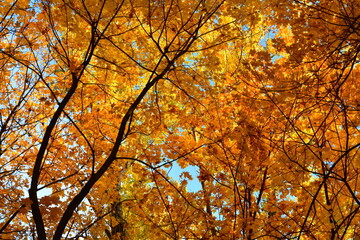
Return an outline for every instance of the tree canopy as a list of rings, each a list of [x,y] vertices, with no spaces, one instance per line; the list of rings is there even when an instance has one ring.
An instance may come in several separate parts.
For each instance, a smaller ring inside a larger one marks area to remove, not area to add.
[[[360,239],[360,64],[360,0],[354,0],[40,0],[4,0],[0,5],[0,239],[140,239]],[[170,172],[174,164],[182,169],[175,178]],[[199,181],[200,189],[190,190],[192,180]]]

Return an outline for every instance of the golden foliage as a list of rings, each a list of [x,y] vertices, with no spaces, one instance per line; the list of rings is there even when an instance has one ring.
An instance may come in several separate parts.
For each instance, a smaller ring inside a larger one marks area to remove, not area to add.
[[[321,239],[357,239],[360,235],[359,157],[360,101],[359,94],[360,4],[359,0],[313,1],[285,1],[275,0],[253,1],[210,1],[59,0],[35,1],[17,0],[0,2],[0,239],[48,239]],[[200,186],[196,189],[192,186],[194,181]]]

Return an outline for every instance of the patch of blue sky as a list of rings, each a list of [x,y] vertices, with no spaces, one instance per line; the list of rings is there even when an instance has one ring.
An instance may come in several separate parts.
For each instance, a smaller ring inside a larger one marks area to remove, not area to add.
[[[188,181],[187,190],[190,192],[196,192],[202,189],[201,184],[197,177],[199,176],[199,167],[190,165],[184,168],[181,168],[175,161],[170,168],[164,168],[167,172],[168,176],[175,180],[180,182],[180,181],[184,179],[180,177],[183,172],[189,172],[193,179],[191,180],[185,179]]]
[[[276,26],[270,26],[267,33],[260,39],[259,44],[261,46],[265,49],[268,47],[268,41],[275,38],[279,31],[278,30]],[[271,59],[274,64],[276,61],[277,60],[283,57],[285,57],[284,56],[280,54],[276,54],[275,56],[273,53]],[[242,28],[245,31],[249,31],[251,28],[247,25],[243,25]]]
[[[274,39],[278,33],[278,28],[277,30],[276,26],[271,26],[269,30],[268,29],[268,33],[263,36],[260,41],[259,44],[266,49],[268,46],[268,41]],[[271,59],[273,63],[277,62],[275,61],[285,56],[282,55],[280,54],[272,54],[272,55]]]

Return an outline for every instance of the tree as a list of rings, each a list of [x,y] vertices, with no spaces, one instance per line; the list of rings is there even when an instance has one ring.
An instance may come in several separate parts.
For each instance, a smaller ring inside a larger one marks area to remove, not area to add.
[[[0,27],[1,82],[0,95],[0,199],[0,233],[2,239],[23,239],[30,236],[34,239],[262,239],[355,239],[359,237],[359,119],[358,81],[360,8],[358,1],[206,1],[58,0],[36,1],[16,0],[2,3]],[[181,167],[180,180],[170,178],[168,171],[174,163]],[[188,180],[197,179],[202,187],[196,192],[188,191]],[[184,170],[188,165],[199,169],[197,176]]]

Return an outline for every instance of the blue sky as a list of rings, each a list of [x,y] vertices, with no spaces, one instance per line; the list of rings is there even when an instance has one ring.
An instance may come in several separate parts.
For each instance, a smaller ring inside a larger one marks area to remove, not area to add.
[[[175,180],[180,181],[181,181],[180,174],[185,171],[190,173],[190,174],[193,178],[193,180],[188,180],[188,185],[187,187],[188,191],[195,192],[201,190],[201,184],[198,179],[197,177],[199,174],[198,167],[194,166],[191,166],[191,165],[183,169],[175,162],[174,162],[171,168],[167,168],[166,170],[169,176]]]

